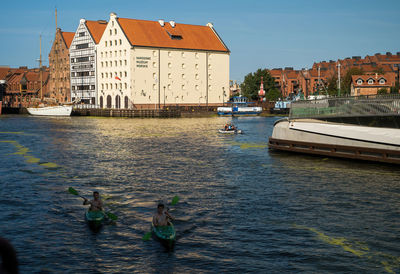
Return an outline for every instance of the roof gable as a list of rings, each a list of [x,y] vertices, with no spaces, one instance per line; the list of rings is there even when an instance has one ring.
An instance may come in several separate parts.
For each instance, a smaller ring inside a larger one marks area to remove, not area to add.
[[[204,26],[183,24],[174,24],[173,28],[170,23],[166,23],[162,27],[158,21],[151,21],[123,18],[116,18],[117,21],[131,45],[136,46],[168,48],[186,49],[207,50],[216,51],[229,52],[212,28],[208,26]]]
[[[86,20],[85,23],[87,28],[95,43],[98,44],[107,26],[107,22],[102,20],[98,21],[94,21]]]
[[[69,49],[75,34],[76,33],[70,32],[65,32],[61,31],[62,36],[67,47]]]

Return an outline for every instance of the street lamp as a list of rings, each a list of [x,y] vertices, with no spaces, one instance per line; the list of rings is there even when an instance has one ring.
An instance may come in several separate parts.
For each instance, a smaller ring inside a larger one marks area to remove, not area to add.
[[[164,92],[164,110],[165,108],[165,88],[167,87],[163,86]]]
[[[223,93],[223,107],[225,102],[224,101],[225,93],[225,89],[226,88],[222,87]]]

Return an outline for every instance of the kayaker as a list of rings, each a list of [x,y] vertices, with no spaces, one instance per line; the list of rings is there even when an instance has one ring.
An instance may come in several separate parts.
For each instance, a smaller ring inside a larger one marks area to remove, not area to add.
[[[172,220],[174,219],[168,212],[167,210],[163,210],[165,209],[164,204],[160,203],[159,203],[157,207],[157,211],[153,217],[153,225],[156,226],[167,226],[168,224],[168,218]]]
[[[98,191],[94,191],[93,194],[93,200],[89,201],[89,200],[85,198],[83,204],[83,205],[87,205],[90,204],[89,212],[90,211],[102,211],[103,209],[103,205]]]

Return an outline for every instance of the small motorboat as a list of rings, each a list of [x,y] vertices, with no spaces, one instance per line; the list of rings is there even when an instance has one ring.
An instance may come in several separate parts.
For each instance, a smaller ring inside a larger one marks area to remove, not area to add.
[[[238,129],[232,130],[219,129],[219,133],[224,134],[242,134],[243,132],[243,131]]]

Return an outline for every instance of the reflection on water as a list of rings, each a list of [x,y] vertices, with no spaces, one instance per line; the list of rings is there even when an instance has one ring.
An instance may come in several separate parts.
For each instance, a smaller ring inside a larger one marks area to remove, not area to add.
[[[154,273],[211,272],[381,272],[395,273],[400,271],[400,251],[398,246],[400,191],[398,166],[383,165],[268,151],[267,144],[275,118],[254,117],[234,118],[233,122],[246,134],[228,136],[217,132],[231,118],[153,119],[95,118],[78,117],[64,118],[43,118],[24,116],[2,116],[0,120],[0,206],[0,235],[9,239],[17,250],[23,273],[40,272],[71,272],[129,273],[136,272]],[[174,252],[168,252],[156,241],[142,242],[142,236],[149,231],[152,215],[159,200],[169,204],[176,194],[181,200],[169,209],[176,218],[177,242]],[[68,187],[73,187],[86,197],[90,197],[93,190],[99,190],[108,210],[118,216],[116,225],[107,225],[96,235],[85,225],[83,200],[66,192]]]

